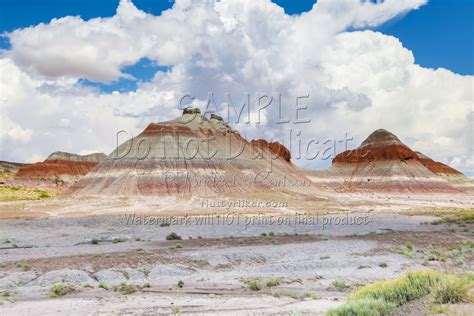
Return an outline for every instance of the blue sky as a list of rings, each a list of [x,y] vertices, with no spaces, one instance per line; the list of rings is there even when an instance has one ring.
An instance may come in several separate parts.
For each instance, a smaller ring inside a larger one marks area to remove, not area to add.
[[[399,38],[404,45],[414,53],[416,63],[424,67],[436,68],[441,67],[446,68],[458,74],[474,74],[474,63],[473,59],[474,49],[473,39],[471,35],[474,28],[474,0],[459,0],[455,1],[441,0],[431,0],[428,4],[417,10],[412,11],[405,15],[378,27],[377,31]],[[108,17],[114,15],[119,0],[23,0],[1,0],[0,5],[0,33],[41,23],[47,23],[53,18],[57,18],[69,15],[79,15],[85,20],[97,17]],[[136,90],[137,82],[150,80],[157,70],[166,71],[166,67],[158,66],[146,58],[135,65],[124,68],[124,72],[133,76],[136,80],[125,79],[109,84],[101,84],[82,80],[82,84],[96,86],[106,93],[114,90],[125,91]],[[172,0],[133,0],[134,4],[142,10],[155,15],[159,15],[164,10],[172,7]],[[287,14],[297,14],[310,10],[315,0],[272,0],[283,7]],[[4,38],[0,38],[0,48],[8,48],[10,43]]]

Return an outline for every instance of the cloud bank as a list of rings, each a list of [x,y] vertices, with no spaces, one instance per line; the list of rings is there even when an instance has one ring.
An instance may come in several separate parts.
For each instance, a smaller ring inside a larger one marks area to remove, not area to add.
[[[205,107],[209,92],[213,92],[213,100],[224,116],[228,93],[235,104],[240,105],[247,92],[253,105],[259,92],[274,95],[273,104],[261,113],[260,124],[256,124],[257,106],[251,108],[251,124],[233,124],[248,138],[265,137],[279,140],[289,145],[288,132],[299,133],[303,143],[315,140],[340,139],[346,133],[354,138],[353,147],[357,146],[361,139],[377,128],[388,129],[413,148],[472,175],[473,166],[472,129],[474,124],[473,99],[474,77],[459,75],[445,69],[427,69],[416,64],[415,57],[397,38],[369,30],[390,19],[422,6],[427,0],[388,0],[379,3],[355,0],[319,0],[309,12],[293,16],[286,15],[282,8],[268,0],[199,1],[180,0],[159,16],[150,15],[136,8],[130,0],[121,0],[114,17],[87,20],[70,16],[8,33],[11,49],[2,52],[0,60],[1,160],[39,161],[56,149],[82,153],[93,151],[111,152],[115,144],[115,131],[126,130],[136,134],[150,122],[171,119],[180,113],[176,102],[184,92],[196,96],[194,103]],[[130,77],[122,68],[136,63],[145,57],[160,65],[169,66],[169,72],[158,71],[151,81],[139,83],[136,91],[107,93],[81,84],[81,79],[104,83]],[[309,96],[300,100],[308,108],[299,113],[311,123],[294,124],[297,96]],[[329,161],[300,159],[297,164],[314,168],[327,166]],[[281,92],[282,116],[291,119],[289,124],[278,124],[276,102]]]

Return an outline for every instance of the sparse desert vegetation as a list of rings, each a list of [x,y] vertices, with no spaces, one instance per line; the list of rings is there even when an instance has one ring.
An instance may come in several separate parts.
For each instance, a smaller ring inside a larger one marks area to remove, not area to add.
[[[474,224],[474,209],[463,209],[459,210],[448,210],[441,212],[435,212],[434,216],[436,215],[442,218],[435,220],[431,222],[432,225],[449,224],[454,224],[463,226],[469,224]]]
[[[372,316],[387,315],[397,306],[393,303],[389,303],[382,299],[366,298],[354,301],[350,301],[342,306],[328,311],[327,316],[350,316],[357,315]]]
[[[1,170],[0,173],[0,182],[5,182],[13,180],[14,177],[16,172],[14,172],[6,170]]]
[[[335,290],[341,292],[347,291],[350,287],[345,280],[341,279],[337,279],[332,282],[332,286],[334,289]]]
[[[121,284],[116,287],[115,287],[114,291],[122,295],[126,295],[134,293],[138,291],[138,288],[134,285],[126,282],[122,282]]]
[[[23,271],[27,271],[31,270],[31,265],[30,265],[26,263],[20,262],[16,264],[16,267],[22,270]]]
[[[414,265],[424,265],[440,273],[439,281],[429,289],[428,294],[421,297],[425,310],[449,311],[460,303],[471,304],[469,294],[471,283],[458,281],[464,277],[463,271],[469,271],[473,259],[472,224],[459,229],[451,224],[419,225],[427,219],[394,215],[390,222],[384,221],[384,215],[373,211],[372,215],[377,227],[384,227],[384,232],[374,231],[373,227],[341,227],[342,231],[326,231],[322,234],[313,234],[305,226],[294,228],[262,226],[251,233],[236,230],[229,234],[229,227],[216,226],[211,231],[177,225],[172,229],[156,227],[151,235],[150,228],[137,225],[122,227],[116,217],[99,216],[92,218],[63,218],[44,220],[9,220],[0,226],[5,233],[0,243],[7,251],[2,272],[6,276],[17,273],[31,278],[68,271],[67,276],[51,278],[55,280],[75,280],[77,295],[65,295],[70,300],[82,300],[81,296],[93,291],[108,304],[115,298],[130,302],[139,297],[167,297],[180,293],[175,300],[179,306],[188,306],[184,300],[188,292],[198,292],[195,297],[206,301],[205,305],[220,301],[222,295],[251,302],[255,306],[263,306],[269,297],[267,308],[277,308],[291,299],[296,311],[301,309],[302,314],[314,311],[302,303],[316,299],[324,312],[331,306],[342,305],[330,312],[345,315],[350,312],[364,313],[368,311],[375,315],[419,303],[412,297],[401,305],[387,294],[356,297],[357,293],[381,280],[396,281],[395,275]],[[32,231],[25,230],[21,234],[13,228],[18,223],[32,226]],[[23,290],[15,295],[16,304],[24,304]],[[46,283],[42,294],[51,292],[54,284]],[[451,277],[444,280],[442,270],[454,271]],[[212,278],[217,271],[225,282],[216,281]],[[62,247],[51,248],[51,240]],[[62,283],[55,292],[64,293]],[[107,281],[95,275],[98,270]],[[43,258],[49,253],[55,253],[51,258]],[[23,252],[21,260],[14,257]],[[187,307],[183,307],[181,312],[188,312]],[[6,299],[3,306],[10,304]],[[420,289],[425,285],[420,281]],[[240,276],[235,279],[237,270]],[[266,298],[260,302],[257,298]]]
[[[54,234],[56,240],[66,240],[76,248],[87,247],[94,253],[87,255],[70,256],[30,261],[9,261],[2,272],[24,273],[22,266],[26,263],[33,265],[36,273],[43,275],[53,266],[58,271],[69,268],[75,276],[86,264],[97,270],[109,270],[107,278],[110,282],[101,279],[91,280],[81,276],[87,282],[75,289],[84,292],[100,289],[104,296],[109,295],[112,291],[123,300],[144,295],[154,296],[156,291],[161,294],[192,291],[202,286],[205,298],[218,300],[221,292],[238,297],[241,290],[259,296],[268,296],[275,300],[271,305],[278,306],[291,297],[295,306],[309,300],[320,300],[323,306],[329,302],[336,302],[342,306],[330,310],[331,315],[351,315],[350,313],[368,313],[372,315],[393,311],[428,295],[430,299],[425,308],[429,310],[448,310],[458,303],[471,304],[469,294],[471,283],[464,281],[465,275],[451,274],[445,279],[442,272],[433,272],[432,283],[422,281],[426,276],[406,277],[401,280],[393,279],[393,270],[400,269],[399,261],[408,266],[417,263],[427,262],[431,268],[437,268],[436,262],[459,273],[467,270],[472,259],[472,243],[467,238],[469,233],[459,233],[459,240],[446,239],[442,234],[434,235],[430,232],[405,232],[398,230],[388,231],[383,234],[360,233],[322,239],[322,236],[312,236],[303,232],[279,233],[272,237],[261,237],[259,232],[252,236],[237,236],[221,238],[196,238],[184,241],[174,238],[183,234],[193,235],[177,227],[171,240],[164,240],[171,232],[164,230],[152,237],[123,232],[111,225],[107,225],[108,234],[93,228],[96,223],[101,223],[97,219],[85,221],[81,219],[79,227],[87,227],[82,237],[69,237],[73,226],[66,228],[62,219],[55,228],[43,228],[44,221],[39,222],[42,228],[41,233],[47,236]],[[236,269],[244,274],[236,287],[230,283],[221,289],[209,290],[214,270],[225,275],[235,273]],[[355,274],[349,278],[342,278],[333,272],[333,263],[338,264],[345,273],[359,267],[358,272],[373,278],[369,285]],[[12,244],[27,245],[22,238],[29,237],[8,232],[2,242],[9,250]],[[67,282],[61,282],[52,292],[53,284],[47,288],[53,298],[68,292]],[[289,275],[284,269],[311,269],[312,273],[305,277]],[[350,249],[357,247],[357,252],[345,253],[337,247],[350,242]],[[416,254],[415,260],[408,255],[401,256],[400,239],[405,252]],[[265,268],[263,275],[246,273],[247,267],[249,271]],[[272,246],[271,239],[279,239],[281,251]],[[384,248],[377,248],[371,239],[384,241]],[[118,236],[127,236],[127,242],[112,242]],[[314,265],[298,261],[310,257]],[[437,226],[415,224],[414,229],[421,227],[428,228]],[[194,279],[197,273],[203,274],[203,279]],[[281,275],[267,274],[272,271],[281,271]],[[48,247],[39,245],[43,251],[49,251]],[[44,246],[50,243],[49,238],[44,240]],[[179,297],[176,304],[184,304]],[[377,273],[370,273],[371,269],[377,269]],[[68,299],[81,299],[74,295]],[[404,299],[400,293],[408,293]],[[170,247],[180,251],[169,251]],[[387,281],[377,282],[384,277]],[[329,254],[327,246],[333,249]],[[128,295],[138,291],[138,295]],[[262,228],[263,233],[269,229]],[[89,271],[89,276],[95,278]]]
[[[415,258],[416,256],[413,250],[413,246],[410,244],[406,244],[400,248],[400,253],[410,258]]]
[[[271,277],[266,280],[266,286],[269,287],[275,287],[281,285],[282,281],[283,283],[283,278],[279,277]]]
[[[38,200],[50,198],[56,196],[57,194],[56,192],[48,191],[37,189],[24,188],[16,186],[0,186],[0,202],[9,202],[25,200],[25,201],[30,200]]]
[[[249,280],[247,280],[247,282],[248,288],[253,291],[260,291],[263,287],[260,279],[258,278],[253,278]]]
[[[48,295],[51,298],[61,297],[76,291],[76,287],[73,284],[61,282],[54,284],[54,285],[51,289]]]
[[[174,232],[172,232],[166,236],[166,240],[180,240],[183,238]]]
[[[108,281],[102,280],[100,280],[99,283],[99,287],[106,290],[109,290],[109,286],[107,282]]]
[[[350,295],[346,304],[342,306],[329,311],[327,315],[336,316],[361,315],[374,315],[387,314],[392,311],[397,307],[420,298],[424,297],[430,293],[434,294],[433,304],[440,304],[468,302],[472,299],[468,295],[468,291],[474,285],[472,276],[460,276],[442,273],[431,270],[408,272],[405,277],[399,279],[377,282],[360,288],[356,290]]]
[[[469,290],[474,287],[474,274],[459,276],[457,275],[443,274],[440,279],[434,290],[434,304],[450,304],[462,302],[468,303],[473,301],[474,297],[469,295]]]

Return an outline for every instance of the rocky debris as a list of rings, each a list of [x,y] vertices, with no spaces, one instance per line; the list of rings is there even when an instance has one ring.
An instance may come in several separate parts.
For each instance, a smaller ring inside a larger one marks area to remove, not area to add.
[[[93,274],[93,276],[98,282],[103,281],[105,281],[109,287],[114,287],[119,285],[124,282],[128,282],[126,277],[122,272],[111,270],[101,270]]]
[[[193,272],[187,269],[174,265],[163,265],[159,264],[154,266],[151,270],[148,275],[149,280],[151,285],[155,285],[162,284],[165,277],[168,282],[180,281],[187,277],[192,276]]]
[[[0,279],[0,291],[13,290],[17,291],[20,295],[29,295],[48,292],[54,285],[59,283],[68,284],[78,287],[86,287],[97,288],[100,281],[105,281],[109,288],[114,288],[124,283],[133,285],[139,287],[145,287],[148,283],[145,273],[137,269],[130,268],[126,268],[121,271],[108,269],[101,270],[91,275],[87,271],[72,269],[67,269],[53,270],[40,275],[36,272],[31,271],[25,272],[11,272]],[[173,272],[170,270],[165,270],[160,273]],[[157,285],[159,277],[155,278]]]
[[[255,140],[252,140],[251,143],[254,147],[255,146],[260,149],[262,148],[266,148],[270,149],[271,152],[280,158],[288,162],[290,162],[291,158],[291,154],[289,150],[283,145],[278,142],[269,142],[263,139],[259,139]]]
[[[60,269],[62,270],[54,270],[46,273],[33,280],[33,281],[27,284],[29,286],[35,286],[48,288],[52,286],[57,283],[68,283],[76,285],[96,285],[97,283],[94,279],[90,277],[88,273],[81,270]]]
[[[211,114],[210,119],[213,120],[213,119],[216,120],[220,121],[224,121],[222,117],[216,114]]]
[[[145,273],[139,270],[130,268],[127,268],[123,270],[126,275],[127,275],[128,279],[128,283],[132,284],[133,285],[141,287],[148,283]]]
[[[184,109],[183,108],[183,113],[182,113],[183,115],[188,114],[200,114],[201,112],[202,111],[198,108],[188,107]]]
[[[27,271],[29,272],[13,272],[1,278],[0,279],[0,290],[14,289],[19,287],[30,282],[36,278],[37,277],[36,273],[32,271]]]

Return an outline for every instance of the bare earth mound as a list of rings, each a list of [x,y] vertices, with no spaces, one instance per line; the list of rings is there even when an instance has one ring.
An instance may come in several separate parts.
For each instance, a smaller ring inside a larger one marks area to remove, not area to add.
[[[233,130],[219,117],[214,115],[209,119],[201,115],[197,109],[193,111],[186,110],[182,116],[170,121],[149,124],[142,133],[122,144],[92,171],[71,188],[70,193],[74,195],[107,195],[146,196],[154,195],[213,196],[221,194],[235,194],[253,192],[266,192],[285,189],[285,183],[296,183],[306,178],[297,171],[289,161],[289,151],[281,145],[257,142],[253,145]]]
[[[100,153],[96,153],[83,156],[64,152],[54,152],[44,161],[25,166],[19,169],[14,178],[13,184],[31,187],[45,187],[62,189],[76,182],[96,166],[101,160],[105,158],[105,154]]]
[[[379,129],[372,133],[357,149],[344,151],[334,158],[332,168],[327,171],[315,172],[311,174],[311,179],[316,182],[327,182],[333,189],[347,191],[368,191],[417,192],[461,192],[463,187],[470,183],[469,179],[456,170],[441,163],[436,162],[425,156],[415,152],[403,143],[393,134],[383,129]]]

